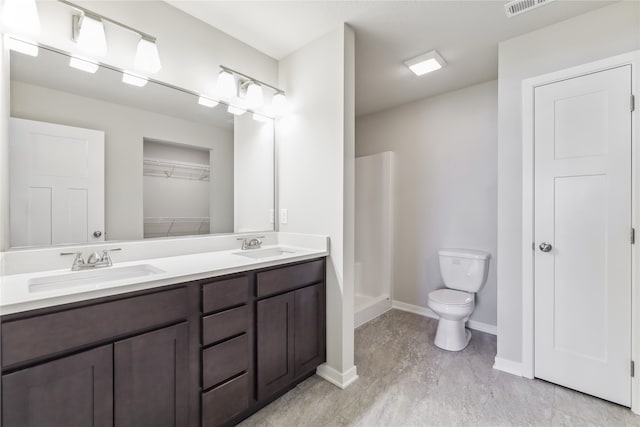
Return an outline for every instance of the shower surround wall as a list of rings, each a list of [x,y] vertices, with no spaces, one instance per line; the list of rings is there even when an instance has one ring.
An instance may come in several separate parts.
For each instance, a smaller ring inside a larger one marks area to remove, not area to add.
[[[356,263],[355,272],[355,323],[356,327],[378,316],[391,308],[392,294],[393,228],[393,152],[385,152],[356,158],[355,165],[356,181],[355,204],[356,225],[355,232],[356,237],[355,254]]]

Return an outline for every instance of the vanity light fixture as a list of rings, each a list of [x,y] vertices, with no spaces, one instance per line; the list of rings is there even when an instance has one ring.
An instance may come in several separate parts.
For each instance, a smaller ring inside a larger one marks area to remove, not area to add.
[[[219,103],[219,102],[213,99],[202,96],[199,96],[198,103],[199,104],[203,106],[211,108],[216,107]]]
[[[283,92],[277,92],[274,96],[272,100],[272,105],[273,113],[277,116],[282,116],[288,114],[289,107],[286,96]]]
[[[134,66],[136,70],[146,73],[156,73],[161,69],[161,65],[155,37],[122,23],[65,0],[57,0],[60,2],[80,12],[81,15],[73,15],[73,38],[78,44],[78,48],[84,52],[96,56],[102,56],[106,55],[107,49],[107,45],[104,27],[105,22],[116,26],[141,36],[137,46]],[[27,0],[14,0],[20,2]]]
[[[70,59],[69,66],[92,74],[96,73],[99,67],[98,63],[93,62],[77,57],[72,56]]]
[[[103,22],[99,16],[93,16],[86,14],[82,16],[74,15],[73,20],[75,40],[79,49],[83,52],[94,56],[101,57],[105,56],[107,52],[107,47],[105,31]]]
[[[264,110],[271,112],[272,111],[277,115],[281,115],[286,114],[288,108],[284,91],[278,88],[240,72],[221,65],[221,71],[218,77],[217,91],[219,96],[227,98],[237,97],[246,102],[249,109],[253,110],[262,108],[264,105],[264,88],[270,88],[274,93],[271,106],[267,106]],[[236,88],[236,75],[240,86],[239,94]]]
[[[222,98],[232,98],[236,96],[236,84],[234,75],[230,71],[223,69],[219,74],[217,80],[216,91],[218,96]]]
[[[246,87],[246,94],[245,98],[249,106],[253,108],[259,108],[263,106],[264,102],[264,98],[262,86],[257,83],[251,80]]]
[[[138,87],[142,87],[146,85],[148,81],[148,79],[144,78],[144,77],[133,74],[127,73],[128,72],[123,72],[123,77],[122,79],[123,83],[126,83],[130,85]]]
[[[31,56],[37,57],[39,52],[39,46],[20,40],[9,37],[8,39],[7,46],[10,50],[22,53]]]
[[[237,115],[239,116],[245,114],[247,110],[244,108],[238,106],[230,105],[229,104],[227,111],[232,114]]]
[[[442,68],[447,65],[443,58],[439,55],[437,51],[434,50],[407,60],[403,62],[413,73],[419,76],[435,71]]]
[[[18,34],[29,35],[38,35],[40,31],[40,22],[37,9],[36,0],[4,0],[2,12],[2,19],[4,32],[14,32]]]
[[[138,44],[134,67],[141,71],[151,73],[156,73],[161,69],[161,65],[158,50],[156,44],[155,39],[151,40],[142,36]]]

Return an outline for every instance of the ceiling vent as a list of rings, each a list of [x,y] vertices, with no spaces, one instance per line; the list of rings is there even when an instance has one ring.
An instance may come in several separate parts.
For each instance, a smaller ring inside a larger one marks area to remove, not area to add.
[[[504,5],[506,14],[509,18],[529,11],[552,2],[553,0],[514,0],[509,2]]]

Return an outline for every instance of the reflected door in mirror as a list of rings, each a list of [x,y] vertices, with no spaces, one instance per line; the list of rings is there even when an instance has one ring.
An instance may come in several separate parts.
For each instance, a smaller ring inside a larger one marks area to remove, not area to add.
[[[104,152],[104,132],[36,121],[12,118],[10,122],[11,199],[11,247],[95,242],[104,240]]]

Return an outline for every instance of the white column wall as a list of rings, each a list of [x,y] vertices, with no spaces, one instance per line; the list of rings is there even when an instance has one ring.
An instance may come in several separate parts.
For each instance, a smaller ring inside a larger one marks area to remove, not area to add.
[[[327,265],[327,362],[318,372],[337,386],[345,387],[357,378],[354,363],[354,157],[354,32],[347,26],[342,26],[284,58],[280,63],[280,88],[286,89],[292,112],[276,124],[279,170],[279,207],[288,209],[288,224],[280,224],[280,231],[322,234],[330,236],[330,254]]]

